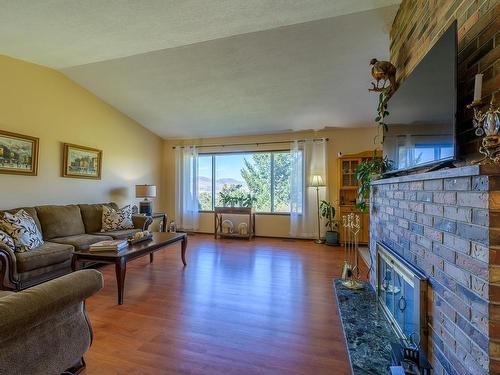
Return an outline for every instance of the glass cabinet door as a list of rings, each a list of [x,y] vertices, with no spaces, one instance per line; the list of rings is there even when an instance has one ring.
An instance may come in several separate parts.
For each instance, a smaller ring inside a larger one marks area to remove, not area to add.
[[[356,170],[359,164],[357,160],[351,162],[351,186],[357,186],[358,184],[358,182],[356,178]]]
[[[343,187],[358,187],[358,182],[355,175],[355,172],[359,164],[359,160],[343,160],[341,168],[341,182]]]

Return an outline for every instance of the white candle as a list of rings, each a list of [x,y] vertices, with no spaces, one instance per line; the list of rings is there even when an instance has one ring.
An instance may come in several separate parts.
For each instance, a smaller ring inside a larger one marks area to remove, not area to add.
[[[474,95],[474,101],[480,101],[482,96],[482,80],[483,74],[476,74],[475,76]]]

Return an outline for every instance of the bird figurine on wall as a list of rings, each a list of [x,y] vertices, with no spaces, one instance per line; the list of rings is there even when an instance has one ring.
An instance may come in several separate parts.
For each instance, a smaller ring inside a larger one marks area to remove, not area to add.
[[[390,96],[394,92],[396,88],[396,68],[391,62],[387,61],[378,61],[375,57],[369,62],[372,67],[371,73],[373,77],[376,81],[376,84],[372,82],[373,88],[368,91],[385,92],[386,96]],[[380,81],[382,81],[382,87],[380,87]],[[388,86],[385,85],[389,82]]]

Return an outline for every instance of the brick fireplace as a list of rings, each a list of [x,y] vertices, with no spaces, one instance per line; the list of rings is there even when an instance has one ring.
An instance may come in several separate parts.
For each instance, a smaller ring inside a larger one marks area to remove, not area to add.
[[[370,231],[370,250],[373,267],[370,274],[370,281],[375,288],[377,284],[377,243],[384,245],[424,272],[428,282],[426,321],[428,326],[427,353],[437,375],[447,374],[474,375],[500,373],[500,168],[490,167],[468,166],[459,168],[378,180],[372,183]]]

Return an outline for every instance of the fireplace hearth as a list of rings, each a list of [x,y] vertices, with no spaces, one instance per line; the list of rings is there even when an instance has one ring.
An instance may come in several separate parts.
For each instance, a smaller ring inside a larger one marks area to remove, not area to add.
[[[399,374],[395,368],[405,369],[404,375],[431,375],[431,366],[424,352],[420,351],[418,347],[411,344],[408,340],[401,337],[388,317],[384,306],[379,302],[379,297],[372,286],[368,282],[363,283],[364,288],[359,290],[353,290],[345,287],[340,279],[334,281],[334,288],[352,370],[354,375],[376,375]]]

